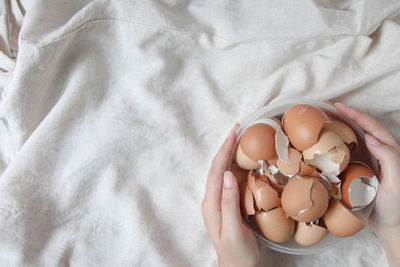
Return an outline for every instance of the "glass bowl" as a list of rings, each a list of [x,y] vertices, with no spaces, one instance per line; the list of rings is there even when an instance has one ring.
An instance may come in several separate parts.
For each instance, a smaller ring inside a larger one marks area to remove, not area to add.
[[[281,119],[285,111],[292,106],[298,104],[306,104],[317,108],[325,112],[330,118],[340,120],[351,126],[357,136],[358,142],[357,148],[351,152],[351,161],[360,161],[366,163],[373,171],[377,176],[379,172],[379,168],[377,160],[370,154],[365,144],[365,133],[359,126],[349,119],[338,112],[334,106],[318,100],[297,98],[273,102],[267,105],[250,115],[247,119],[242,122],[240,127],[237,131],[237,146],[244,131],[251,123],[261,118],[271,118],[273,117]],[[327,237],[317,244],[309,247],[302,246],[295,242],[293,238],[284,243],[274,243],[268,240],[258,233],[255,227],[250,220],[244,219],[243,220],[254,233],[261,245],[265,245],[271,249],[284,253],[300,255],[311,254],[327,250],[352,237],[342,238],[336,237],[329,233]],[[375,200],[363,209],[352,213],[367,225],[367,221],[372,211],[375,201]]]

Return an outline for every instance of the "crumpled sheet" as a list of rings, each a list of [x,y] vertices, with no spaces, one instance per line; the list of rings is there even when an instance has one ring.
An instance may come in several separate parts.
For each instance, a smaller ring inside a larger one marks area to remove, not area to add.
[[[176,1],[172,0],[134,1],[108,1],[0,0],[0,9],[0,153],[0,266],[217,266],[216,256],[203,225],[200,208],[210,161],[232,125],[268,103],[292,97],[305,97],[346,103],[373,115],[400,140],[400,2],[396,0],[302,1],[281,0],[229,1]],[[288,256],[262,248],[263,264],[273,266],[388,266],[384,252],[376,236],[367,227],[359,235],[326,252],[308,256]]]

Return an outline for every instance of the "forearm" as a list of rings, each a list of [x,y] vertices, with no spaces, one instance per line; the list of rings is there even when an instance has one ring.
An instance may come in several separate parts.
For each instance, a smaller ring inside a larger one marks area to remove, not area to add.
[[[387,227],[377,230],[376,233],[380,240],[384,249],[389,263],[392,267],[396,266],[400,266],[400,225],[399,225],[391,227]]]

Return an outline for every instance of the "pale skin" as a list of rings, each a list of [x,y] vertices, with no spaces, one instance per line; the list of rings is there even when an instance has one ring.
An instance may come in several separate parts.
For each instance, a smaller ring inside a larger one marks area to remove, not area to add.
[[[217,254],[219,266],[227,267],[246,266],[260,266],[260,261],[259,249],[254,235],[251,231],[242,221],[240,211],[238,182],[230,172],[226,172],[236,140],[235,130],[240,126],[236,123],[232,130],[212,161],[207,180],[205,197],[202,203],[202,214],[209,236]],[[381,170],[379,187],[374,210],[369,220],[369,225],[379,238],[386,253],[390,266],[400,266],[400,209],[400,146],[392,135],[378,122],[366,114],[345,105],[337,103],[335,105],[338,111],[358,124],[366,133],[366,142],[368,150],[378,159]]]

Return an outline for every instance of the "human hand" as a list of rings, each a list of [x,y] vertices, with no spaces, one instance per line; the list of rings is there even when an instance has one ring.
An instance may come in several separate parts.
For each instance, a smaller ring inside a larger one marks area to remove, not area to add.
[[[369,224],[371,228],[379,237],[385,249],[389,261],[392,266],[400,266],[400,254],[397,249],[400,245],[400,146],[392,135],[378,122],[369,116],[355,109],[342,104],[335,103],[337,110],[348,117],[360,126],[366,133],[365,135],[367,148],[375,157],[379,162],[380,168],[380,185],[379,185],[374,209],[369,220]]]
[[[249,228],[244,225],[241,218],[239,196],[239,189],[237,181],[231,172],[226,172],[236,141],[236,131],[240,124],[235,124],[232,130],[212,161],[207,180],[205,196],[201,206],[202,210],[202,215],[210,238],[218,256],[218,260],[219,266],[258,266],[260,261],[259,249],[254,235]]]

